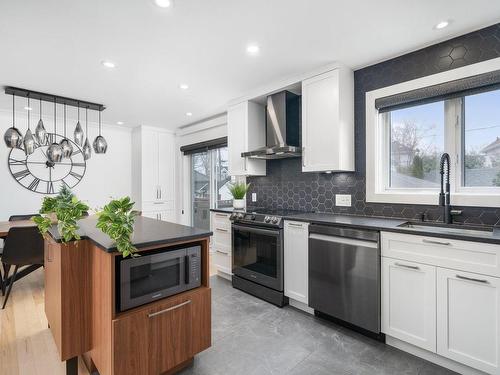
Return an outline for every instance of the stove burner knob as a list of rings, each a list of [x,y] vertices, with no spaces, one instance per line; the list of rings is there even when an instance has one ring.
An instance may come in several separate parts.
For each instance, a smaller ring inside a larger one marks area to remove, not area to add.
[[[236,214],[234,213],[232,213],[229,218],[231,219],[229,220],[234,220],[236,218]]]
[[[265,216],[264,220],[267,224],[268,223],[272,220],[271,219],[269,216]]]
[[[239,218],[240,220],[244,218],[244,217],[243,213],[238,213],[237,216],[238,220]]]
[[[256,217],[253,213],[250,217],[250,220],[255,220]]]
[[[273,224],[277,224],[279,220],[277,217],[272,217],[271,221],[272,221]]]

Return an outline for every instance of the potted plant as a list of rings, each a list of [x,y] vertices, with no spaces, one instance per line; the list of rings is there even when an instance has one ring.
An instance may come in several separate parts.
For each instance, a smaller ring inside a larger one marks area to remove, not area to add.
[[[229,189],[230,192],[233,197],[233,208],[236,209],[244,209],[245,207],[245,199],[246,194],[249,190],[250,184],[246,184],[242,182],[237,182],[239,183],[230,184]]]
[[[140,256],[136,253],[137,249],[133,245],[131,239],[133,232],[133,228],[137,212],[132,210],[134,205],[134,204],[129,197],[123,197],[125,198],[111,200],[101,211],[97,213],[98,219],[96,227],[115,241],[117,250],[121,253],[123,257],[132,256],[130,257]]]
[[[63,243],[81,239],[78,233],[78,220],[85,216],[89,209],[89,206],[78,199],[67,186],[63,186],[56,197],[45,197],[42,203],[42,207],[38,212],[42,215],[31,218],[37,225],[42,236],[46,237],[48,231],[53,224],[57,223],[58,230]]]

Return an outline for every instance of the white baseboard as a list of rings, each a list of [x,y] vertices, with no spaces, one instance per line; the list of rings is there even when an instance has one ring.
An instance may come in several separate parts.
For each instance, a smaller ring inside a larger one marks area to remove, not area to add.
[[[230,281],[232,281],[232,275],[230,274],[228,274],[220,270],[217,270],[217,276],[221,277]]]
[[[464,375],[486,375],[486,373],[461,364],[449,359],[410,344],[390,336],[386,336],[386,344],[394,347],[426,360],[433,363],[451,370]]]
[[[314,309],[311,308],[306,304],[302,302],[289,298],[289,305],[305,312],[310,314],[314,315]]]

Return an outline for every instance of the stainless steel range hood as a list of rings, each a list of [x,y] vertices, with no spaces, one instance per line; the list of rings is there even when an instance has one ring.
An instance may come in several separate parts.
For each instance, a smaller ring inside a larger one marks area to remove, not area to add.
[[[278,159],[294,157],[301,157],[300,130],[300,101],[301,97],[288,91],[283,91],[278,93],[268,96],[266,110],[266,146],[252,151],[242,153],[241,156],[256,159]]]

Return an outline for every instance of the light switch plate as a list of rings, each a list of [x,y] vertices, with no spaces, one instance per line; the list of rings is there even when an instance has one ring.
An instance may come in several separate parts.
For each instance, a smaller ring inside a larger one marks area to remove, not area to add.
[[[257,195],[256,193],[252,193],[251,199],[252,197],[252,202],[257,202]]]
[[[336,194],[335,197],[335,204],[336,206],[351,207],[351,195],[349,194]]]

